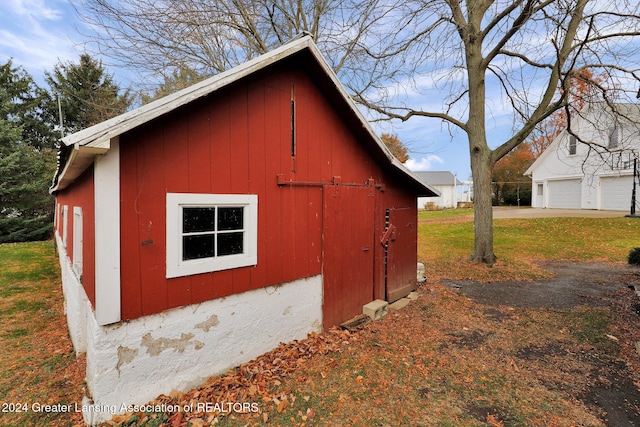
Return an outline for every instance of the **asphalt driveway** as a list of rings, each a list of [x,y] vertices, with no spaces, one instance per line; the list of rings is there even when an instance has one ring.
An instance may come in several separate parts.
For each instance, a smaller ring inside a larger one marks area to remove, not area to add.
[[[603,218],[623,217],[630,213],[627,211],[616,211],[594,210],[564,209],[555,209],[523,207],[504,207],[500,206],[493,208],[493,215],[494,219],[505,218],[536,218],[559,217],[570,217]]]

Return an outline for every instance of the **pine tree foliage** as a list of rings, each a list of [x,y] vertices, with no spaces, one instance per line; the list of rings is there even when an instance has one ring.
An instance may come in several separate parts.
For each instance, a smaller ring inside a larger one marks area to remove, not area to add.
[[[36,85],[31,76],[20,67],[14,67],[10,59],[6,64],[0,66],[0,120],[8,120],[21,128],[19,137],[14,137],[12,141],[20,141],[37,149],[48,148],[55,148],[57,141],[56,136],[53,132],[51,117],[45,107],[48,97],[47,92]]]
[[[51,233],[54,205],[48,189],[55,166],[54,138],[49,127],[43,117],[42,103],[45,97],[44,92],[36,86],[31,77],[22,69],[13,67],[11,61],[0,67],[0,243],[48,239]]]
[[[152,95],[142,95],[142,102],[144,104],[171,94],[194,84],[204,79],[206,77],[197,73],[198,72],[188,67],[184,66],[172,71],[170,75],[165,75],[164,80],[153,93]]]
[[[45,74],[45,79],[51,90],[51,97],[48,109],[52,116],[56,116],[58,109],[58,100],[62,111],[64,134],[71,134],[126,112],[132,103],[133,97],[128,89],[121,94],[120,87],[114,82],[113,75],[108,74],[100,61],[95,60],[89,54],[82,54],[78,63],[60,63],[55,66],[53,72]]]

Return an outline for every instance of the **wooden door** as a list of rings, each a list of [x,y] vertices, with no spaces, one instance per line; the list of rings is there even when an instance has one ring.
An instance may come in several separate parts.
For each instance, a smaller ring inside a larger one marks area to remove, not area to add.
[[[323,326],[325,330],[333,326],[338,325],[362,313],[362,306],[373,300],[374,223],[375,191],[372,187],[364,187],[333,185],[326,185],[323,191],[323,272],[324,288],[323,311]]]
[[[382,240],[385,250],[385,267],[386,301],[393,302],[404,297],[417,288],[416,272],[417,252],[416,209],[406,208],[387,208],[386,225]]]

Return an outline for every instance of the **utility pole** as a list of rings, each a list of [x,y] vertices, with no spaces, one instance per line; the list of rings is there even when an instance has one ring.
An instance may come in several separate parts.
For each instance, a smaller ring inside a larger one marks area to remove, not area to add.
[[[64,131],[63,120],[61,104],[60,97],[59,95],[56,95],[57,99],[59,116],[59,122],[60,128],[61,138],[64,138]]]

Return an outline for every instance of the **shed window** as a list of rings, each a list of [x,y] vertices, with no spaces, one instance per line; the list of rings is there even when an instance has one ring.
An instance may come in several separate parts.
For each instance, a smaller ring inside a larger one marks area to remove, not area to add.
[[[239,254],[243,253],[244,243],[244,206],[232,207],[219,207],[183,207],[182,212],[183,236],[183,251],[182,260],[198,259]]]
[[[68,207],[67,205],[63,205],[62,210],[62,237],[63,245],[66,249],[67,246],[68,230]]]
[[[176,277],[253,265],[257,264],[257,195],[223,195],[168,193],[167,198],[167,277]]]

